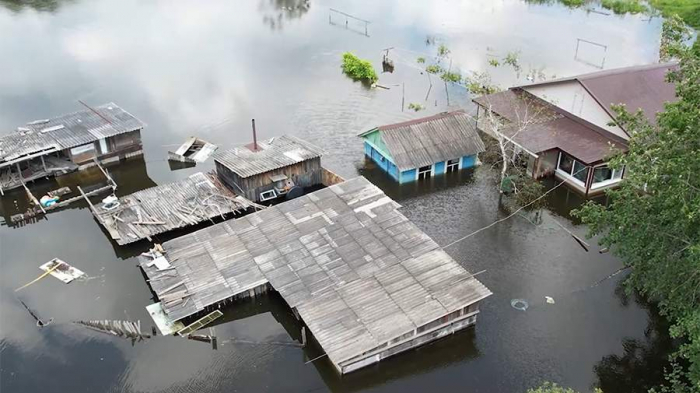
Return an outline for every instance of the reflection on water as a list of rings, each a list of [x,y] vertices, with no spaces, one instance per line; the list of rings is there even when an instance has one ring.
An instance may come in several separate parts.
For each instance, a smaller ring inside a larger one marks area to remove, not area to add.
[[[660,315],[658,307],[654,304],[650,303],[636,292],[630,298],[622,281],[615,292],[623,304],[636,304],[647,310],[649,315],[648,324],[643,338],[626,338],[622,340],[623,353],[604,356],[599,363],[593,367],[598,380],[596,386],[600,387],[604,392],[616,392],[645,393],[664,380],[664,370],[671,370],[668,354],[677,349],[677,344],[668,334],[670,325],[668,321]]]
[[[310,0],[260,0],[260,10],[263,15],[263,23],[270,27],[271,30],[283,30],[285,22],[300,18],[308,12],[311,6]]]
[[[462,72],[491,70],[500,85],[517,83],[507,68],[490,69],[487,60],[520,50],[523,69],[546,67],[546,75],[571,75],[594,70],[573,58],[577,37],[609,45],[606,64],[611,67],[656,62],[660,21],[642,22],[639,17],[612,18],[556,5],[535,5],[516,0],[437,1],[433,2],[319,0],[314,2],[269,0],[259,2],[102,0],[74,2],[3,1],[0,10],[0,54],[13,60],[0,63],[0,130],[9,131],[26,121],[75,111],[77,98],[96,103],[114,101],[149,125],[142,134],[146,158],[109,167],[122,195],[212,169],[212,161],[171,171],[166,151],[193,134],[226,149],[250,141],[250,118],[257,118],[260,139],[286,133],[310,140],[327,151],[323,164],[346,179],[362,173],[403,205],[403,213],[440,244],[447,244],[501,218],[492,174],[484,167],[399,186],[364,158],[360,133],[374,127],[458,108],[471,109],[469,92],[456,85],[434,87],[416,64],[417,56],[434,57],[437,43],[449,46],[454,68]],[[305,364],[323,353],[314,343],[307,348],[236,344],[221,344],[216,352],[204,343],[159,336],[132,348],[128,342],[72,325],[73,320],[119,319],[151,321],[145,310],[152,296],[134,257],[149,247],[146,242],[118,248],[100,229],[83,201],[49,214],[43,220],[21,227],[0,226],[0,388],[1,392],[134,391],[212,392],[227,391],[432,391],[436,390],[523,391],[545,378],[585,391],[598,382],[608,392],[633,390],[653,383],[659,375],[648,371],[642,385],[628,379],[611,382],[628,364],[637,376],[659,365],[650,359],[663,353],[664,329],[647,340],[645,328],[656,314],[633,301],[624,306],[614,292],[619,277],[582,291],[621,266],[613,254],[586,253],[553,219],[582,237],[586,228],[568,220],[570,210],[582,200],[564,186],[549,195],[551,210],[537,226],[517,216],[451,247],[447,251],[470,271],[487,271],[479,277],[495,294],[484,303],[477,327],[341,378],[324,358]],[[257,341],[299,342],[300,326],[280,296],[273,294],[227,309],[225,318],[213,327],[218,337]],[[49,276],[19,293],[22,300],[42,318],[54,318],[54,324],[41,330],[15,297],[14,289],[42,274],[38,266],[56,256],[86,272],[90,279],[65,285]],[[341,53],[351,50],[380,68],[384,48],[388,48],[396,70],[379,76],[386,89],[368,89],[342,75],[340,68]],[[370,38],[327,23],[331,7],[371,21]],[[37,194],[64,184],[101,184],[100,173],[87,172],[32,185]],[[22,192],[0,199],[3,219],[28,207]],[[524,298],[532,305],[525,313],[509,306],[513,298]],[[652,350],[626,352],[622,340],[632,340]],[[426,106],[421,112],[402,111],[403,100]],[[161,242],[197,227],[154,239]],[[557,299],[554,306],[543,302],[544,295]]]
[[[0,4],[15,12],[19,12],[25,9],[33,9],[37,11],[48,12],[53,12],[57,10],[64,4],[72,3],[75,0],[0,0]]]

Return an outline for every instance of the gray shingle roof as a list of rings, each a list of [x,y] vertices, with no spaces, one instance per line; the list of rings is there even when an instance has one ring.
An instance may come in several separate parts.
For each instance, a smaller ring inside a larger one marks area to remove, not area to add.
[[[92,108],[100,115],[88,109],[60,116],[50,119],[34,121],[22,126],[18,127],[17,131],[0,137],[0,162],[12,160],[25,155],[50,149],[62,150],[93,142],[108,137],[144,128],[144,124],[136,118],[112,102]]]
[[[158,296],[182,281],[187,300],[164,308],[170,318],[177,320],[204,310],[207,306],[268,283],[281,294],[290,307],[295,307],[331,360],[337,364],[370,350],[390,340],[489,296],[492,293],[398,210],[399,205],[363,177],[358,177],[240,218],[224,222],[163,243],[167,258],[173,269],[165,277],[145,260],[140,263]]]
[[[213,156],[216,161],[243,178],[265,173],[280,168],[296,164],[308,160],[319,157],[323,154],[323,150],[308,142],[289,135],[285,135],[258,142],[259,150],[255,152],[251,150],[247,146],[240,146],[220,152]]]
[[[381,136],[395,163],[400,171],[430,165],[434,163],[476,154],[484,151],[484,144],[466,113],[460,110],[390,125],[381,126],[376,128],[381,132]]]

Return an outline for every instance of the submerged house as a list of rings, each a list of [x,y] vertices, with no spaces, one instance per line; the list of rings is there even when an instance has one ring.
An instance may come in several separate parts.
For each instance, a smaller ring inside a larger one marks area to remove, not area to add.
[[[631,113],[640,109],[651,124],[655,124],[657,113],[664,110],[664,103],[676,100],[674,85],[666,81],[666,73],[673,68],[674,64],[654,64],[650,65],[621,68],[511,88],[505,91],[477,98],[473,101],[478,105],[477,128],[488,134],[492,133],[491,120],[485,116],[490,111],[511,126],[499,127],[500,135],[510,141],[515,148],[515,153],[525,153],[528,161],[528,173],[536,178],[553,175],[584,196],[595,196],[607,189],[619,185],[625,174],[625,168],[617,170],[608,167],[606,161],[614,151],[626,151],[630,132],[616,123],[612,105],[624,104]]]
[[[250,144],[240,146],[215,154],[214,158],[217,174],[225,184],[235,192],[254,202],[264,202],[282,198],[290,199],[302,195],[305,189],[326,184],[323,179],[328,177],[327,171],[322,168],[321,163],[322,149],[308,142],[289,135],[283,135],[263,141],[255,141]]]
[[[336,370],[344,375],[397,354],[448,336],[475,324],[479,313],[479,303],[492,292],[398,210],[400,205],[363,177],[357,177],[279,204],[234,220],[227,221],[163,243],[163,258],[157,264],[148,257],[141,257],[140,264],[159,302],[148,307],[160,310],[154,320],[163,333],[178,321],[188,324],[234,299],[250,298],[271,290],[277,291],[299,319],[307,326]]]
[[[93,165],[95,158],[103,163],[107,163],[142,154],[142,148],[140,131],[145,125],[113,102],[99,106],[49,119],[33,121],[17,128],[15,132],[0,136],[0,193],[13,188],[22,187],[24,183],[44,177],[61,175]]]
[[[360,134],[364,141],[365,154],[393,178],[400,183],[406,183],[460,170],[475,166],[478,161],[478,154],[484,151],[484,144],[469,118],[464,111],[459,110],[394,124],[380,126]]]

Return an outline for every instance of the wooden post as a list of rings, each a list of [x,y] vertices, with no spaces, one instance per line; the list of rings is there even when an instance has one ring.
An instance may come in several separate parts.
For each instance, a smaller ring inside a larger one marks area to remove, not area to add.
[[[45,215],[47,213],[41,204],[35,197],[28,188],[24,182],[22,182],[23,187],[24,187],[26,192],[31,200],[38,206]]]
[[[96,165],[101,171],[111,185],[113,190],[116,190],[117,186],[116,182],[109,175],[106,171],[100,164],[96,157],[93,157],[93,161],[94,161]]]
[[[77,187],[81,194],[87,202],[92,211],[96,214],[97,214],[97,212],[94,206],[82,189],[80,186],[77,186]]]
[[[41,162],[42,162],[42,166],[45,172],[48,174],[48,170],[45,163],[44,156],[40,156]]]
[[[302,327],[301,332],[302,347],[306,347],[307,342],[306,331],[305,327]]]

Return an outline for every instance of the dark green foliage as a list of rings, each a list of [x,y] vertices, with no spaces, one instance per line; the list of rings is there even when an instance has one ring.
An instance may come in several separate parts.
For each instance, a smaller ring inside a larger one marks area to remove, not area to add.
[[[371,62],[359,58],[350,52],[343,53],[343,62],[342,66],[343,72],[354,80],[359,80],[374,84],[378,79],[378,77]]]
[[[667,42],[665,52],[672,58],[679,59],[680,68],[668,76],[675,83],[678,101],[666,104],[665,111],[658,116],[658,125],[649,124],[642,113],[628,113],[624,107],[615,107],[617,122],[632,133],[627,154],[614,156],[610,165],[617,168],[626,167],[626,176],[619,189],[608,191],[609,203],[607,207],[589,203],[575,213],[589,226],[591,234],[601,234],[601,244],[612,248],[631,269],[627,284],[652,300],[658,301],[661,312],[672,322],[671,335],[684,341],[678,354],[681,362],[689,364],[688,369],[676,368],[668,374],[672,386],[663,388],[670,392],[688,392],[700,390],[700,134],[700,57],[680,42],[664,37]],[[664,30],[664,34],[674,30],[667,26]]]

